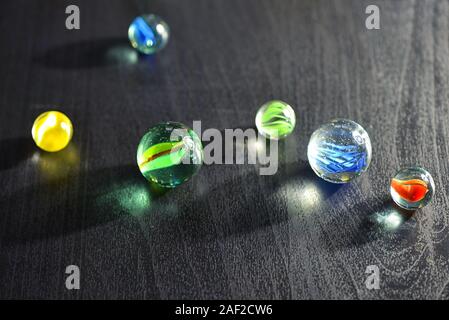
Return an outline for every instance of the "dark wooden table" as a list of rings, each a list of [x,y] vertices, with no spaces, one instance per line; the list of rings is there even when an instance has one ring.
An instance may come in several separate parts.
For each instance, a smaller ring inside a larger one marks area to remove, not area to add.
[[[449,196],[449,3],[444,1],[180,0],[126,1],[10,1],[2,1],[0,15],[0,184],[0,298],[123,298],[164,299],[181,298],[368,299],[391,298],[449,298]],[[298,115],[295,132],[280,145],[279,171],[273,176],[260,176],[257,165],[205,165],[197,176],[178,188],[162,195],[151,190],[135,164],[136,147],[141,137],[151,125],[167,119],[191,125],[201,119],[203,128],[253,128],[256,111],[264,101],[275,98],[290,102]],[[351,118],[366,127],[373,143],[373,159],[369,170],[356,181],[339,187],[317,179],[307,163],[306,149],[310,134],[321,124],[335,117]],[[389,179],[401,166],[413,164],[425,166],[433,175],[437,191],[430,205],[410,216],[394,207],[389,194]],[[34,146],[30,132],[34,118],[42,111],[57,108],[66,112],[75,124],[75,135],[69,148],[57,154],[42,153]],[[165,18],[172,30],[169,46],[155,57],[137,57],[127,41],[127,27],[134,16],[151,11]],[[65,29],[65,7],[76,3],[81,11],[81,30]],[[81,270],[81,290],[65,289],[65,267],[74,264]],[[381,11],[381,30],[367,30],[365,8],[370,4],[377,4]],[[365,285],[368,265],[377,265],[380,272],[380,290],[368,290]]]

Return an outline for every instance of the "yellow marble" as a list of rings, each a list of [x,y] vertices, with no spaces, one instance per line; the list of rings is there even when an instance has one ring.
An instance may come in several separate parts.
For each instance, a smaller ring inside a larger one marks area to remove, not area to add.
[[[48,152],[56,152],[65,148],[69,143],[73,135],[73,125],[69,118],[61,112],[57,111],[48,111],[38,116],[34,122],[32,129],[32,137],[38,147]]]

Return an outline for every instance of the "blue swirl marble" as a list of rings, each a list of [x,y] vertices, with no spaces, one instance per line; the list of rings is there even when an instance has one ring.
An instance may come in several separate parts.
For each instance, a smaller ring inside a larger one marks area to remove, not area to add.
[[[313,133],[309,142],[308,149],[308,157],[310,165],[316,174],[327,181],[335,183],[344,183],[348,182],[362,173],[368,168],[371,158],[371,143],[367,133],[360,125],[350,120],[338,119],[322,126]]]
[[[168,41],[169,37],[169,27],[160,17],[151,14],[149,15],[145,15],[135,18],[129,27],[128,32],[128,36],[132,46],[142,53],[147,54],[152,54],[164,48]]]
[[[358,152],[356,146],[343,146],[337,145],[330,143],[324,143],[319,150],[316,160],[323,169],[330,173],[357,172],[363,169],[366,165],[366,152]]]

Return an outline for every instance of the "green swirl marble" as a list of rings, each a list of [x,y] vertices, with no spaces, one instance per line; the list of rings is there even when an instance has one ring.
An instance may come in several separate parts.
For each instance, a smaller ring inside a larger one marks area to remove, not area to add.
[[[292,107],[283,101],[277,100],[266,102],[258,111],[256,117],[256,126],[260,134],[261,134],[267,138],[276,140],[284,138],[292,133],[295,127],[296,121],[295,113]]]
[[[142,174],[146,179],[164,187],[176,187],[191,178],[201,167],[203,158],[203,148],[199,137],[194,131],[181,123],[170,122],[161,123],[151,128],[142,138],[138,146],[137,155],[137,163]]]

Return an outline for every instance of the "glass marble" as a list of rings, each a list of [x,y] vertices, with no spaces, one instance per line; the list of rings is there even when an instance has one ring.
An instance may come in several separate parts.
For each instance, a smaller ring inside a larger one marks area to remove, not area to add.
[[[197,134],[191,129],[181,123],[173,122],[166,122],[158,124],[150,129],[142,138],[138,146],[137,155],[137,163],[142,174],[146,179],[159,185],[164,187],[171,188],[178,186],[189,179],[200,169],[203,159],[203,149],[201,141]]]
[[[37,146],[43,150],[49,152],[56,152],[65,148],[69,143],[73,135],[73,126],[71,121],[64,113],[57,111],[47,111],[38,116],[35,120],[32,129],[32,137]]]
[[[345,119],[336,119],[323,125],[314,132],[311,137],[308,146],[307,154],[309,163],[316,174],[320,177],[329,182],[336,183],[346,183],[359,176],[368,169],[371,160],[372,148],[370,139],[367,133],[362,126],[353,121]]]
[[[433,196],[435,187],[433,179],[429,172],[420,167],[410,167],[401,169],[393,178],[390,185],[390,191],[392,198],[397,205],[406,210],[415,210],[426,206],[431,200]]]
[[[255,123],[256,121],[256,126],[260,134],[269,139],[278,140],[284,138],[292,133],[295,127],[296,121],[295,113],[292,107],[283,101],[277,100],[267,102],[261,106],[257,113]]]
[[[168,26],[159,16],[152,14],[145,15],[142,15],[135,18],[129,27],[128,32],[128,36],[132,46],[140,52],[144,54],[152,54],[164,48],[168,42],[170,31]]]

